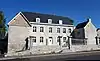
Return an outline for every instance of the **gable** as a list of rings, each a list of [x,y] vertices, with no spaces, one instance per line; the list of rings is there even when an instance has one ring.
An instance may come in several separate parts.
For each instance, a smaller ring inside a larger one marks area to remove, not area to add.
[[[18,13],[8,24],[8,25],[13,26],[22,26],[26,27],[30,26],[29,23],[24,19],[26,18],[22,18],[24,17],[20,14],[22,13]]]
[[[92,37],[90,38],[95,37],[96,37],[97,34],[96,29],[96,28],[90,20],[84,28],[85,30],[85,36],[88,37]]]

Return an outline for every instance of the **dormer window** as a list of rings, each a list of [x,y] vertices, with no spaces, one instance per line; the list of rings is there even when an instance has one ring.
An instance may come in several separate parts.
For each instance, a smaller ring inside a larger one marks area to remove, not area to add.
[[[52,23],[52,19],[48,19],[48,23],[51,24]]]
[[[59,20],[59,24],[62,24],[62,20]]]
[[[36,18],[36,22],[39,23],[40,23],[40,18]]]

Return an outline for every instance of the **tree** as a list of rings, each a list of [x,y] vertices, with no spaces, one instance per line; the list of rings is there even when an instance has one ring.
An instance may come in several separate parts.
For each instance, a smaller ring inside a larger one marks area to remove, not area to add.
[[[0,11],[0,39],[4,38],[6,32],[6,28],[5,24],[6,18],[5,20],[4,15],[2,11]]]

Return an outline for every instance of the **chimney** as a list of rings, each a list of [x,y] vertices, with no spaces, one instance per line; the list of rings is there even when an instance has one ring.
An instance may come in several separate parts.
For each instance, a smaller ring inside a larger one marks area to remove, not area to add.
[[[90,17],[86,20],[90,22],[91,22],[91,18]]]

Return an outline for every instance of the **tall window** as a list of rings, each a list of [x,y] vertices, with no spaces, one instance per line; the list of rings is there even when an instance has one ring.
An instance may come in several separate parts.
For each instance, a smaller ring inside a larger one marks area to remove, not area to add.
[[[40,42],[43,42],[43,37],[40,37]]]
[[[60,33],[60,28],[57,28],[57,33]]]
[[[44,28],[42,27],[40,27],[40,32],[43,32],[44,30]]]
[[[68,32],[71,33],[71,29],[68,29]]]
[[[36,37],[34,36],[30,36],[30,37],[32,41],[32,42],[36,43]]]
[[[66,42],[66,37],[63,37],[63,42]]]
[[[33,32],[36,32],[36,26],[33,26]]]
[[[63,33],[66,33],[66,28],[63,28]]]
[[[49,27],[49,33],[52,33],[52,27]]]

